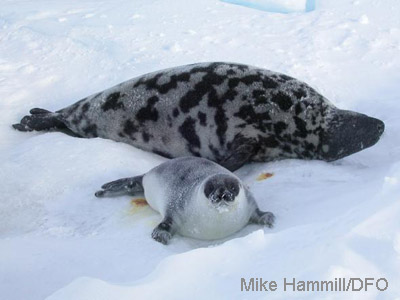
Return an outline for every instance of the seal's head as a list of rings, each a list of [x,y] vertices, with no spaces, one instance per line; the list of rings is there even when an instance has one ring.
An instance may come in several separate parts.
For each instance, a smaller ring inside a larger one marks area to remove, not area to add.
[[[218,174],[212,176],[208,178],[204,185],[204,193],[208,200],[209,199],[211,203],[217,207],[229,206],[235,201],[240,191],[240,185],[239,180],[232,176],[227,175],[223,174]]]
[[[385,125],[381,120],[362,114],[351,111],[335,109],[332,113],[332,117],[329,122],[327,128],[321,135],[321,159],[328,161],[333,161],[357,152],[374,145],[377,142],[384,131]]]

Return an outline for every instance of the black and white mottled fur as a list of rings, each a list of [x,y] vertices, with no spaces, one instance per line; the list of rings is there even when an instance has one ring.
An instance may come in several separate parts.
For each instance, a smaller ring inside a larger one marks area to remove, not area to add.
[[[53,113],[46,110],[36,108],[31,110],[31,115],[24,117],[19,124],[12,125],[17,129],[22,131],[55,129],[56,130],[70,130],[75,135],[88,138],[101,137],[130,144],[141,149],[153,152],[169,158],[185,156],[198,156],[212,160],[233,171],[249,161],[267,161],[284,158],[319,159],[329,161],[335,160],[359,151],[376,143],[384,130],[384,122],[358,113],[338,109],[307,84],[285,75],[250,66],[230,63],[198,63],[159,71],[138,77],[83,99],[72,105]]]
[[[202,158],[190,157],[183,157],[170,160],[156,167],[142,176],[120,179],[103,185],[101,190],[95,193],[96,197],[102,197],[126,194],[133,196],[144,195],[150,206],[162,215],[162,222],[153,230],[152,237],[157,241],[166,244],[176,232],[182,235],[199,239],[212,240],[226,237],[236,232],[249,223],[255,223],[272,227],[274,220],[274,215],[269,212],[261,212],[251,193],[238,177],[226,169],[211,161]]]

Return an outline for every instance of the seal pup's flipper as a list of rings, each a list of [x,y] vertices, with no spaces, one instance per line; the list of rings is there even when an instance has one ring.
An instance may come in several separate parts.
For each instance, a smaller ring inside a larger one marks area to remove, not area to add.
[[[264,212],[257,208],[254,212],[250,218],[249,222],[252,223],[260,225],[264,225],[270,228],[272,228],[275,220],[275,217],[273,213],[269,212]]]
[[[49,130],[63,130],[67,129],[66,125],[62,122],[60,114],[51,112],[47,110],[39,108],[34,108],[30,110],[30,115],[25,116],[21,119],[20,123],[14,124],[12,125],[14,129],[25,132],[34,130],[38,131]]]
[[[158,226],[153,230],[152,234],[152,238],[157,241],[165,245],[167,245],[172,237],[173,235],[176,231],[175,225],[173,220],[171,216],[166,216]]]
[[[105,184],[101,188],[103,189],[96,192],[95,195],[97,197],[106,197],[123,195],[138,196],[144,196],[144,190],[142,182],[143,175],[139,176],[119,179]]]
[[[254,210],[250,217],[249,222],[250,223],[261,225],[264,225],[270,228],[272,228],[275,221],[275,217],[273,213],[269,212],[264,212],[260,210],[258,206],[252,193],[246,188],[245,192],[248,200],[253,206]]]

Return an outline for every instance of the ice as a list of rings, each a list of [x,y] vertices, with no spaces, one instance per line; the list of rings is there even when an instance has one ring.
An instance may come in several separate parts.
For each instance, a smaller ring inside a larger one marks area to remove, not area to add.
[[[305,12],[309,12],[315,9],[315,0],[220,0],[227,3],[239,5],[246,7],[274,13],[282,13]]]

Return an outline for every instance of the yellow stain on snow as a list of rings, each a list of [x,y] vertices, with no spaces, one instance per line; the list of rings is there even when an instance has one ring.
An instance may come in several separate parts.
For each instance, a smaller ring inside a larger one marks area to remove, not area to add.
[[[130,205],[131,204],[129,211],[129,214],[135,214],[147,207],[148,207],[148,203],[147,203],[146,199],[142,198],[135,198],[130,201]]]
[[[261,173],[257,178],[256,180],[259,181],[261,181],[272,177],[273,176],[275,175],[272,173]]]
[[[138,207],[142,207],[148,205],[147,201],[145,200],[147,199],[142,198],[138,198],[136,199],[132,199],[131,201],[131,205],[137,206]]]
[[[155,211],[149,206],[147,201],[143,198],[133,198],[130,202],[130,206],[126,212],[126,216],[125,220],[130,224],[138,222],[143,222],[148,225],[152,228],[156,226],[160,222],[159,217]]]

